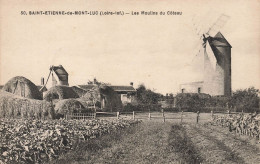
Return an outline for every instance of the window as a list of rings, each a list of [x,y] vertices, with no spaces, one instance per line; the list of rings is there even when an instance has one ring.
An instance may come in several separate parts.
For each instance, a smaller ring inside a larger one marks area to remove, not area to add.
[[[198,91],[198,93],[201,93],[201,88],[199,86]]]

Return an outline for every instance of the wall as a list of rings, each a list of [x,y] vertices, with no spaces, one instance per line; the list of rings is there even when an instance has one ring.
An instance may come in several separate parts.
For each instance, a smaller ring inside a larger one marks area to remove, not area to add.
[[[204,92],[203,82],[193,82],[191,83],[181,84],[180,87],[180,91],[181,93],[183,88],[184,89],[184,93],[198,93],[198,88],[201,88],[201,93],[205,93]]]
[[[224,79],[223,78],[224,88],[224,95],[227,96],[231,96],[232,92],[231,85],[231,48],[229,47],[216,47],[220,53],[221,53],[223,58],[223,62],[221,66],[223,70],[223,77]]]

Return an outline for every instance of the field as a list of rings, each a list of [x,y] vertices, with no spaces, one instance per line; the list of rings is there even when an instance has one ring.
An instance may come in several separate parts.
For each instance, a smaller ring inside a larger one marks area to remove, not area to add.
[[[241,136],[229,131],[228,128],[224,128],[207,123],[210,118],[210,114],[204,114],[202,117],[203,122],[196,124],[193,115],[188,115],[186,121],[184,118],[184,123],[180,124],[178,119],[167,120],[164,122],[160,119],[143,120],[143,122],[137,126],[128,128],[113,135],[104,136],[98,139],[94,139],[91,143],[87,142],[75,151],[62,156],[57,160],[53,161],[53,163],[130,163],[139,163],[143,164],[154,163],[231,163],[259,163],[260,159],[260,147],[257,140],[245,136]]]
[[[8,153],[12,152],[10,145],[14,147],[12,150],[18,151],[22,149],[20,156],[14,155],[8,157],[7,151],[0,150],[3,158],[11,157],[13,161],[9,162],[14,164],[14,158],[19,158],[20,162],[31,163],[39,162],[40,163],[60,163],[64,164],[75,163],[136,163],[144,164],[153,163],[232,163],[259,163],[260,159],[260,147],[259,140],[255,138],[239,134],[234,131],[230,132],[229,126],[222,126],[212,123],[211,114],[201,113],[199,119],[199,123],[196,123],[196,113],[184,113],[181,117],[181,113],[165,113],[165,123],[161,113],[151,113],[151,119],[148,118],[148,113],[137,113],[134,118],[143,121],[138,123],[130,120],[133,115],[121,115],[119,121],[112,118],[85,121],[84,123],[76,120],[57,120],[46,122],[39,121],[22,123],[18,121],[9,120],[5,120],[5,127],[9,126],[10,135],[19,139],[12,141],[8,137],[5,141],[10,141],[8,149]],[[45,143],[44,151],[33,149],[32,145],[36,145],[39,143]],[[64,144],[64,136],[69,143]],[[24,141],[26,135],[31,137]],[[47,133],[50,138],[46,138],[46,133]],[[127,118],[126,122],[121,118]],[[35,130],[37,126],[41,130]],[[49,160],[44,160],[43,156]],[[4,143],[2,139],[2,148]],[[33,135],[37,134],[38,138]],[[77,137],[78,140],[72,139]],[[15,145],[20,142],[19,146]],[[2,120],[1,126],[4,124]],[[31,141],[30,145],[27,141]],[[29,155],[36,154],[32,156]]]
[[[43,120],[21,119],[1,119],[0,122],[0,163],[41,163],[45,161],[50,161],[54,159],[67,152],[72,151],[80,145],[82,141],[88,141],[106,134],[110,134],[121,130],[130,126],[132,126],[138,123],[138,121],[117,119],[109,120],[98,119],[88,120],[66,120],[62,119],[58,120]]]

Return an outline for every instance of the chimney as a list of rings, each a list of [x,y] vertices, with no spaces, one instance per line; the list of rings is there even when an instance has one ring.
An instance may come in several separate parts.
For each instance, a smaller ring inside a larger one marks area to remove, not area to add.
[[[44,79],[45,78],[41,77],[41,85],[44,85]]]
[[[133,88],[133,82],[130,82],[130,84]]]

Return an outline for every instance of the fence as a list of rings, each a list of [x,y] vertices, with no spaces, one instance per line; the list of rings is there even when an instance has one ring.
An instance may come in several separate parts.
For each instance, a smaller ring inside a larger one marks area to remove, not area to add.
[[[237,114],[242,112],[231,112],[229,111],[225,112],[219,111],[215,112],[211,111],[211,113],[200,113],[199,111],[195,112],[182,112],[184,111],[178,112],[164,112],[164,110],[160,111],[162,112],[139,112],[133,111],[132,113],[128,112],[129,113],[124,112],[120,113],[119,117],[122,115],[126,115],[126,114],[130,116],[130,113],[132,118],[132,119],[151,120],[157,120],[165,122],[168,121],[173,121],[183,123],[183,122],[192,123],[197,123],[201,122],[201,123],[205,122],[210,121],[213,119],[214,115],[223,114]]]
[[[221,111],[219,112],[215,112],[211,111],[211,113],[201,113],[198,111],[197,113],[191,112],[182,112],[184,111],[178,112],[164,112],[164,110],[160,111],[162,112],[143,112],[139,111],[127,112],[102,112],[82,113],[76,113],[68,114],[64,117],[67,119],[84,119],[82,120],[89,119],[94,119],[100,117],[110,117],[119,119],[122,118],[126,118],[136,120],[134,119],[141,120],[160,120],[164,122],[172,120],[182,123],[185,122],[190,122],[197,123],[201,122],[208,121],[213,118],[214,114],[236,114],[240,112],[226,112],[226,113]]]
[[[93,113],[74,113],[65,115],[65,117],[67,120],[72,119],[79,119],[77,120],[83,119],[83,120],[92,118],[95,119],[96,117],[96,113],[92,112]]]
[[[124,112],[118,113],[117,117],[119,118],[124,115],[129,115],[127,116],[132,118],[130,119],[143,120],[156,120],[166,122],[167,120],[171,120],[177,121],[181,123],[185,120],[183,119],[190,120],[193,118],[193,120],[198,122],[199,121],[198,116],[199,118],[199,112],[198,114],[190,112],[164,112],[164,110],[160,111],[162,112],[142,112],[138,111],[128,112]]]

